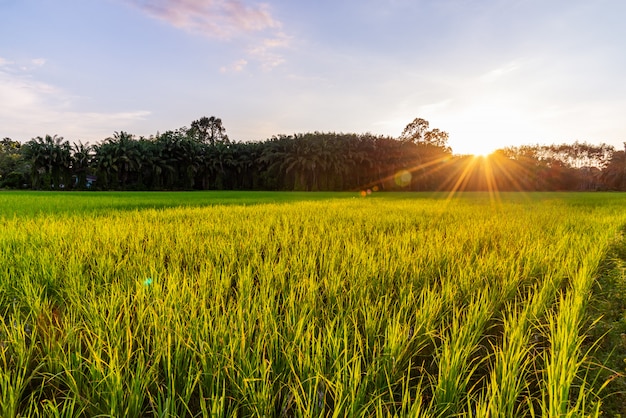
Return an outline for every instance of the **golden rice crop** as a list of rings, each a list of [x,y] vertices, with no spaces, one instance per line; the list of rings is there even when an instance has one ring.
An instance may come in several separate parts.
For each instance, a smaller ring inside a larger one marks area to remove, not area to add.
[[[502,195],[497,201],[486,194],[468,194],[448,201],[442,196],[380,194],[374,198],[340,198],[315,201],[100,211],[16,214],[0,217],[0,312],[0,415],[5,416],[414,416],[579,416],[599,413],[598,397],[585,378],[586,353],[581,347],[589,325],[585,315],[595,276],[626,219],[621,207],[626,199],[618,195]]]

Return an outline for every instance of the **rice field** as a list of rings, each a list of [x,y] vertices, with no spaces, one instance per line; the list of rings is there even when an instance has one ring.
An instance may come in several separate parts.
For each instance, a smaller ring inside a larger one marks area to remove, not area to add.
[[[374,194],[364,198],[355,193],[15,193],[0,193],[0,417],[203,417],[386,417],[390,416],[447,417],[598,416],[605,398],[593,376],[590,305],[611,249],[620,244],[626,219],[625,194],[515,194],[461,193],[450,199],[446,194]]]

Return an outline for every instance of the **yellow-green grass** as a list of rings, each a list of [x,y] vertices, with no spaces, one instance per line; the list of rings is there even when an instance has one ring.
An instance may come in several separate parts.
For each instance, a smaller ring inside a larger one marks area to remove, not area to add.
[[[100,194],[50,194],[56,201],[44,211],[29,202],[22,211],[5,209],[0,220],[0,313],[0,416],[434,416],[578,416],[598,414],[602,397],[588,379],[588,353],[583,343],[590,327],[586,312],[597,271],[626,223],[626,196],[615,194],[501,194],[461,194],[452,199],[436,194],[378,194],[362,198],[355,194],[264,194],[260,201],[245,193],[231,194],[227,204],[220,204],[220,194],[149,194],[108,194],[118,200],[114,206]],[[3,194],[19,203],[35,196],[44,208],[47,194]]]

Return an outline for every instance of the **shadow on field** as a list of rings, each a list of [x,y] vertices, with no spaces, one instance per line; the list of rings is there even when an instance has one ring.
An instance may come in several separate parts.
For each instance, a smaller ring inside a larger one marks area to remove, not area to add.
[[[600,395],[602,399],[602,415],[611,417],[626,416],[626,237],[626,226],[624,226],[606,258],[601,264],[598,278],[596,282],[587,312],[588,324],[597,321],[589,331],[586,349],[590,350],[592,366],[598,372],[592,372],[589,377],[596,377],[595,390],[602,388]]]
[[[126,191],[122,192],[90,192],[68,191],[63,192],[45,191],[6,191],[0,193],[0,217],[32,217],[44,215],[76,215],[91,214],[98,215],[107,214],[117,211],[129,211],[151,209],[162,209],[182,207],[202,207],[220,205],[237,205],[241,206],[265,204],[276,204],[303,201],[318,201],[334,199],[357,198],[359,194],[351,192],[267,192],[245,191],[199,191],[135,192]]]

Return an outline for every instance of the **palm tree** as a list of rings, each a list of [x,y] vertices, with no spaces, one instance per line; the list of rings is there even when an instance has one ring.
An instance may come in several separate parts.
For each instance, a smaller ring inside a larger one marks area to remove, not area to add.
[[[289,136],[276,136],[263,142],[261,151],[256,160],[256,164],[260,173],[261,180],[264,188],[271,190],[284,190],[290,188],[288,185],[293,183],[284,171],[282,166],[283,160],[292,144],[293,138]]]
[[[140,166],[141,180],[144,187],[157,190],[167,189],[171,188],[176,171],[172,165],[169,156],[167,156],[164,148],[157,137],[157,141],[149,140],[145,140],[141,141],[141,157]]]
[[[179,167],[179,178],[184,189],[194,189],[196,176],[203,162],[201,149],[202,145],[186,137],[184,137],[178,145],[178,151],[176,161]]]
[[[286,151],[283,155],[280,165],[281,171],[283,171],[286,175],[293,174],[293,190],[307,190],[307,185],[306,173],[310,166],[309,164],[315,164],[313,163],[309,163],[308,148],[303,142],[298,140],[298,136],[296,136],[290,143]]]
[[[103,183],[105,187],[113,186],[114,187],[119,185],[123,189],[127,187],[130,179],[132,175],[138,177],[141,166],[142,159],[139,141],[134,140],[133,135],[122,131],[114,133],[113,137],[109,137],[101,144],[95,147],[96,153],[95,159],[97,167],[104,179]]]
[[[101,144],[94,146],[95,154],[94,160],[98,175],[98,185],[106,189],[110,188],[117,180],[117,173],[118,169],[117,160],[114,151],[114,147],[106,142]]]
[[[71,159],[71,167],[73,176],[76,178],[76,186],[78,189],[82,189],[86,187],[88,171],[92,162],[93,152],[93,148],[88,143],[84,144],[79,141],[79,143],[73,145],[73,153]]]
[[[254,182],[253,177],[256,177],[255,170],[257,157],[260,155],[258,143],[249,143],[231,142],[229,146],[231,157],[228,165],[226,168],[226,177],[228,180],[228,187],[237,190],[254,188]]]
[[[63,141],[63,137],[46,135],[44,138],[40,137],[33,138],[24,145],[24,156],[31,162],[31,175],[33,188],[39,188],[41,182],[47,188],[53,188],[60,189],[64,188],[70,172],[71,162],[71,147],[68,141]]]

